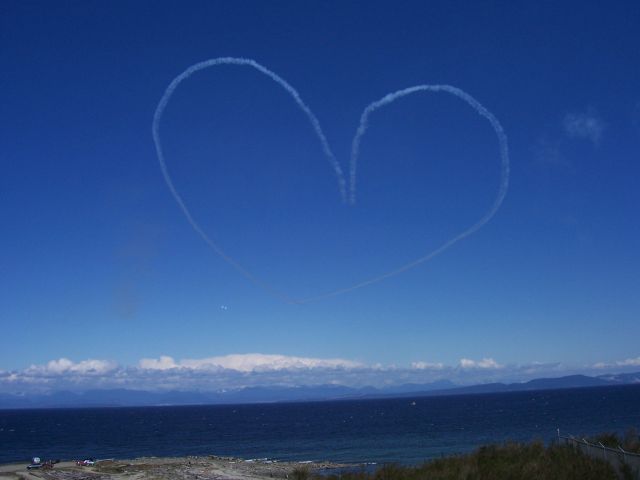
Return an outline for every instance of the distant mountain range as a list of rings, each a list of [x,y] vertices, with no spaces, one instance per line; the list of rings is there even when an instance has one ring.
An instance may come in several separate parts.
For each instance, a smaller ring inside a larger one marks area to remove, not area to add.
[[[373,387],[353,388],[344,386],[328,385],[291,387],[251,387],[235,390],[215,392],[172,391],[160,392],[119,389],[93,390],[82,392],[59,391],[48,394],[0,394],[0,408],[4,409],[138,406],[233,404],[361,399],[437,396],[513,392],[640,384],[640,372],[632,373],[603,375],[599,376],[574,375],[555,378],[541,378],[522,383],[493,383],[468,386],[457,386],[447,380],[426,384],[405,384],[393,387],[377,388]]]

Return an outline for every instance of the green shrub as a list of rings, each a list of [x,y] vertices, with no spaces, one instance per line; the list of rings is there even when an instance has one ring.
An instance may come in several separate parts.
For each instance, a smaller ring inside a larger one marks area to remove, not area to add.
[[[311,475],[309,469],[300,467],[298,467],[293,470],[290,476],[291,480],[307,480],[311,478]]]
[[[405,467],[394,464],[385,465],[377,469],[374,473],[352,472],[324,477],[328,480],[528,480],[616,480],[618,477],[610,464],[602,460],[589,457],[573,447],[564,445],[554,445],[547,447],[539,441],[526,444],[511,443],[484,446],[470,454],[444,458],[430,461],[416,467]],[[315,479],[323,478],[315,475]]]
[[[640,437],[637,430],[635,428],[631,428],[626,431],[622,444],[622,448],[627,451],[635,453],[640,453]]]
[[[635,428],[631,428],[626,431],[624,436],[622,439],[615,433],[603,433],[590,438],[587,440],[594,444],[602,443],[604,446],[616,449],[621,446],[625,451],[635,453],[640,453],[640,439],[638,432]]]

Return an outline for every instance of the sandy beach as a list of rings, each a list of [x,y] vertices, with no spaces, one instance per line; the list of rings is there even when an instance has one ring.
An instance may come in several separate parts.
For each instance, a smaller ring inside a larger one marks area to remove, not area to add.
[[[326,462],[299,463],[295,462],[276,462],[264,460],[245,460],[237,458],[210,456],[194,457],[161,458],[149,457],[130,460],[102,460],[91,466],[79,466],[72,462],[60,462],[51,469],[41,469],[27,470],[27,463],[0,465],[0,480],[35,479],[86,480],[126,480],[169,479],[232,480],[286,478],[295,468],[306,468],[310,470],[345,467],[349,465]]]

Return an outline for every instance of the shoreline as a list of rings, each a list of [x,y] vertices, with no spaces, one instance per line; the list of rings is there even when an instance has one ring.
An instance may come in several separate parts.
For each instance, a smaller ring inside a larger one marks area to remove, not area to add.
[[[73,461],[62,461],[50,469],[27,470],[27,462],[20,463],[0,464],[0,480],[29,480],[38,479],[57,480],[149,480],[153,479],[246,480],[287,479],[294,469],[304,469],[314,472],[346,468],[357,468],[362,464],[349,464],[326,461],[304,461],[298,462],[263,459],[247,459],[208,455],[206,456],[169,457],[143,457],[132,459],[118,459],[98,460],[93,466],[79,466]]]

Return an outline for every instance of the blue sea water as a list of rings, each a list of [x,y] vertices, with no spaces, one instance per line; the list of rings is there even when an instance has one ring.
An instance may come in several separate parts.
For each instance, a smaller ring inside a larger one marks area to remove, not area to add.
[[[564,433],[587,435],[607,431],[623,431],[630,427],[640,427],[640,385],[547,391],[437,397],[297,403],[210,406],[12,410],[0,410],[0,463],[26,460],[35,455],[45,458],[71,459],[88,457],[107,458],[131,458],[141,456],[217,455],[285,460],[328,460],[346,462],[398,462],[409,464],[444,455],[468,451],[483,444],[507,441],[552,440],[558,427]]]

